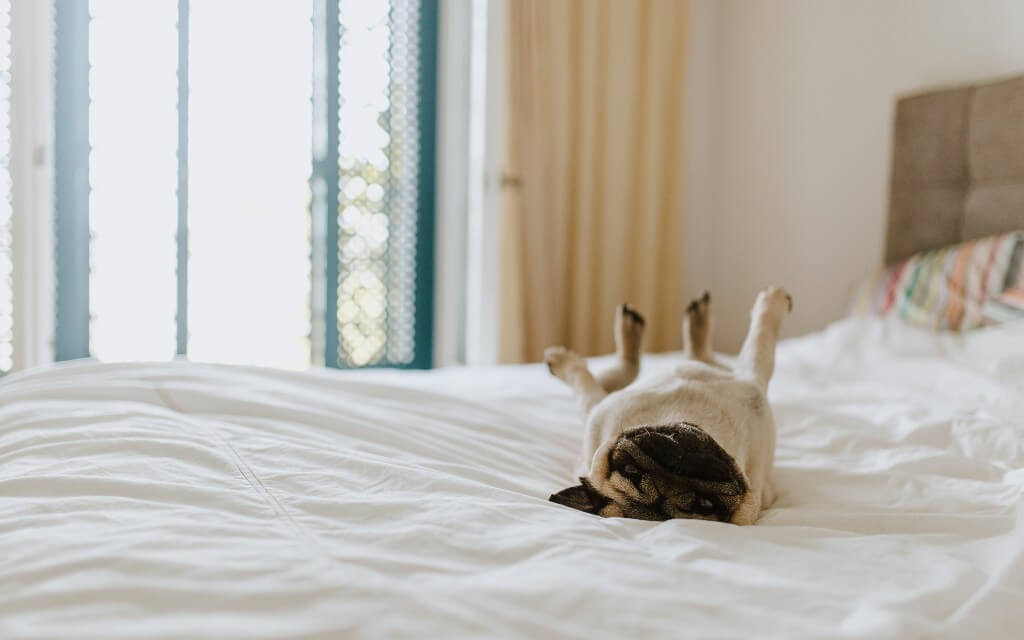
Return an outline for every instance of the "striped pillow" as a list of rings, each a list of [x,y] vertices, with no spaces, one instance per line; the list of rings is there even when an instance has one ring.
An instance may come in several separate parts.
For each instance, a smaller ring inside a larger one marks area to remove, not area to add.
[[[1024,230],[967,242],[959,245],[917,254],[902,262],[879,270],[862,283],[854,300],[854,314],[897,315],[913,325],[940,330],[960,331],[998,323],[1024,316],[1024,308],[1017,297],[1024,288],[1018,288],[1014,281],[1021,277],[1021,255],[1024,251]]]
[[[1024,286],[1015,286],[1005,290],[998,298],[989,300],[985,303],[984,314],[990,324],[1024,320]]]

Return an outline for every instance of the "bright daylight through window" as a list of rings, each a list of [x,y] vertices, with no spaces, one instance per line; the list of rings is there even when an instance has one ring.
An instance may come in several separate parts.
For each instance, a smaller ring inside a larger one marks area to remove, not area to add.
[[[327,0],[263,3],[240,0],[89,0],[87,13],[70,0],[57,0],[57,144],[63,164],[57,168],[58,285],[57,306],[57,357],[93,356],[103,361],[188,359],[300,369],[310,366],[429,366],[433,213],[433,112],[437,6],[429,0]],[[4,195],[0,220],[0,370],[10,362],[9,206]],[[87,50],[88,66],[75,62]]]

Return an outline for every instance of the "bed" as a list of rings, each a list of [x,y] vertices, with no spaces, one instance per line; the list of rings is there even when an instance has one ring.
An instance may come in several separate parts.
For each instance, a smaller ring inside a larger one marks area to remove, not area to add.
[[[892,316],[844,319],[821,332],[781,343],[770,394],[779,428],[776,475],[780,496],[755,527],[677,520],[659,523],[598,518],[547,502],[548,495],[568,483],[581,432],[569,391],[537,365],[413,372],[291,372],[187,363],[129,364],[72,363],[10,376],[0,384],[0,638],[673,637],[883,638],[1020,637],[1024,617],[1024,323],[1006,324],[960,334],[913,329]],[[1009,218],[999,206],[1024,192],[1004,175],[974,174],[972,119],[992,108],[1018,126],[1024,111],[1023,80],[965,89],[958,113],[946,91],[904,99],[897,110],[896,138],[890,259],[989,232],[1024,227],[1024,206]],[[679,354],[648,356],[643,377],[672,367]],[[1018,139],[1014,159],[1024,186],[1024,139]],[[950,165],[922,167],[937,158]]]

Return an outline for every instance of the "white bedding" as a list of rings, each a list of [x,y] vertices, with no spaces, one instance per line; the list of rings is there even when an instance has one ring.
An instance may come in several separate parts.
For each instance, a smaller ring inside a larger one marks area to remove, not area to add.
[[[568,391],[538,366],[430,372],[292,373],[180,363],[145,365],[76,364],[11,377],[0,383],[0,638],[263,638],[416,636],[874,638],[961,637],[1014,638],[1024,634],[1024,325],[982,330],[963,338],[930,334],[879,321],[845,321],[820,334],[782,344],[770,392],[779,428],[776,478],[782,496],[754,528],[680,519],[662,523],[597,518],[546,502],[549,493],[567,486],[581,431]],[[648,358],[646,373],[670,366],[676,355]]]

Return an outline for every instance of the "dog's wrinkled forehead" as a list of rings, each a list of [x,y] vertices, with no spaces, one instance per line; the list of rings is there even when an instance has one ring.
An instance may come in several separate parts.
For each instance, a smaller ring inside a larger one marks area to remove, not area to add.
[[[624,432],[609,452],[609,466],[611,470],[620,471],[631,464],[647,471],[665,471],[700,484],[732,483],[735,475],[735,465],[730,457],[705,431],[690,423],[675,423],[668,425],[635,427]]]

